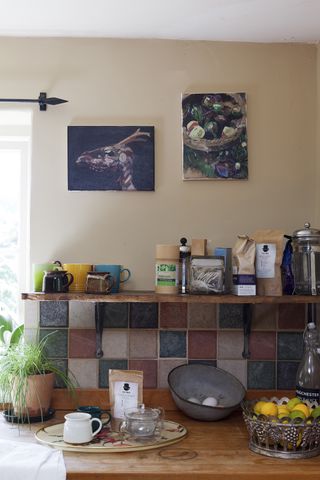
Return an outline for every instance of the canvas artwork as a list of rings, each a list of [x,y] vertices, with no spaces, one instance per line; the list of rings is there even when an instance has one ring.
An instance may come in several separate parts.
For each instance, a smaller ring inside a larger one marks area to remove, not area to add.
[[[154,191],[154,126],[68,126],[68,190],[111,190],[134,191]]]
[[[182,100],[183,157],[183,180],[243,180],[248,178],[247,120],[246,103],[246,93],[197,93],[195,94],[184,94]]]

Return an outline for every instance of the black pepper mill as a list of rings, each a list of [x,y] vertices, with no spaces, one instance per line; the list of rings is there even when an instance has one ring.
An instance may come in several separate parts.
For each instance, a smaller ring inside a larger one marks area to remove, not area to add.
[[[190,246],[187,245],[187,239],[184,237],[179,240],[181,244],[179,248],[180,252],[181,272],[181,292],[182,294],[186,294],[188,290],[188,278],[189,260],[191,251]]]

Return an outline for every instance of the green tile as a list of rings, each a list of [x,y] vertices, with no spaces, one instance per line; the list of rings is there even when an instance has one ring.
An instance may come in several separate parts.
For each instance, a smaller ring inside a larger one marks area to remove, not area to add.
[[[112,360],[102,359],[99,363],[99,388],[109,388],[109,370],[112,369],[127,370],[128,368],[128,362],[126,359],[118,360]]]
[[[68,358],[68,329],[40,329],[40,340],[46,336],[46,335],[50,334],[46,343],[44,351],[49,358]]]
[[[243,304],[221,304],[219,307],[219,327],[223,329],[224,328],[243,328],[243,315],[244,317],[243,308]]]
[[[300,360],[302,356],[303,352],[303,332],[279,332],[278,335],[277,344],[278,356],[278,360]]]
[[[248,389],[275,389],[275,362],[271,361],[248,361],[247,369],[248,386],[247,384]]]

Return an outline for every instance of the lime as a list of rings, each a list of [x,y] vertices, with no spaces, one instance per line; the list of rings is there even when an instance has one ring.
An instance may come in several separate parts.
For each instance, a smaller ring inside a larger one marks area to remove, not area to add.
[[[317,407],[311,411],[311,416],[314,418],[318,418],[316,417],[320,416],[320,406]]]
[[[301,399],[297,397],[293,397],[295,398],[290,399],[287,404],[287,407],[289,411],[293,410],[294,406],[300,403],[301,403]]]
[[[300,410],[295,410],[289,413],[291,414],[289,415],[291,419],[300,418],[304,420],[306,417],[306,415]]]

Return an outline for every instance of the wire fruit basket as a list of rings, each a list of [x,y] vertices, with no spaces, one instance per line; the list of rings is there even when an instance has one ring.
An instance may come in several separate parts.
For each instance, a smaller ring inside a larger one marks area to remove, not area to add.
[[[256,453],[268,456],[287,459],[302,458],[309,458],[320,454],[320,417],[315,418],[309,417],[304,420],[300,418],[296,418],[292,419],[288,417],[279,418],[255,413],[253,407],[258,400],[245,400],[241,404],[243,412],[243,416],[249,435],[249,449]],[[287,404],[290,399],[286,397],[279,398],[273,397],[270,399],[263,397],[259,401],[273,402],[278,406]],[[314,402],[303,401],[311,409],[319,405]]]

